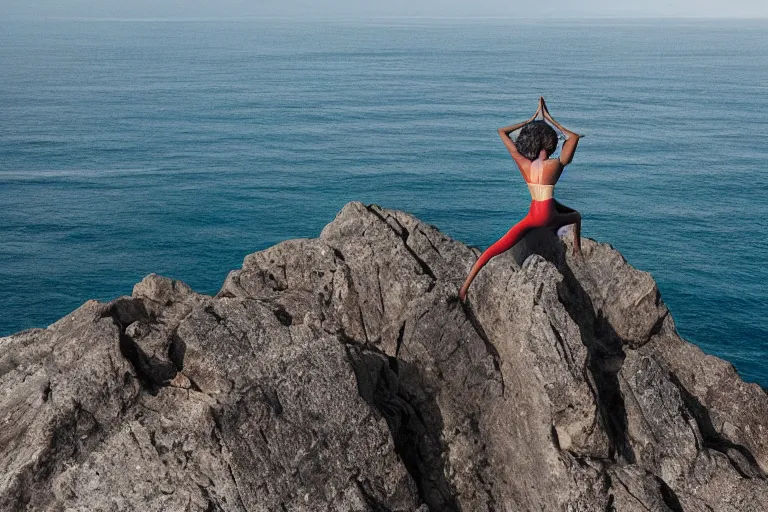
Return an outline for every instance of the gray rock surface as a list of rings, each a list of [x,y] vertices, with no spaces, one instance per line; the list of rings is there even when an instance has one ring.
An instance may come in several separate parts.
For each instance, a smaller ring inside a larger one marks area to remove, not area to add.
[[[479,274],[462,305],[456,293],[480,251],[447,237],[437,229],[404,212],[351,201],[315,239],[291,239],[246,257],[242,268],[231,272],[215,298],[196,293],[184,284],[152,273],[135,286],[132,295],[104,303],[92,300],[45,329],[29,329],[0,340],[0,510],[5,511],[502,511],[768,511],[768,394],[756,384],[743,383],[731,364],[706,354],[681,338],[651,276],[630,266],[613,247],[583,237],[583,259],[571,258],[572,233],[561,240],[545,230],[533,232],[512,250],[493,259]]]

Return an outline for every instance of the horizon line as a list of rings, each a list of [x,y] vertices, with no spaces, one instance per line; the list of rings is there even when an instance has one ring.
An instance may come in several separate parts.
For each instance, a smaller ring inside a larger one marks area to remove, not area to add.
[[[92,17],[67,16],[12,16],[0,17],[0,22],[9,21],[109,21],[132,22],[171,22],[238,21],[276,20],[308,22],[401,20],[491,21],[500,20],[518,20],[603,21],[607,20],[638,21],[664,20],[731,21],[768,21],[768,16],[710,16],[650,15],[640,15],[630,16],[626,15],[578,16],[226,16],[204,17]]]

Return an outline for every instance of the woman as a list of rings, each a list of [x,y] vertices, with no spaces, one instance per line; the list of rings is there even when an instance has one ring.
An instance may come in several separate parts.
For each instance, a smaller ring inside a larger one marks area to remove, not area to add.
[[[531,229],[537,227],[550,227],[555,229],[568,224],[575,224],[575,233],[573,253],[576,256],[581,254],[580,239],[581,217],[578,212],[555,201],[553,197],[554,186],[558,180],[565,166],[571,162],[579,140],[581,136],[563,127],[550,115],[542,96],[537,111],[531,118],[520,123],[499,129],[498,133],[518,167],[529,188],[532,198],[528,214],[500,239],[483,252],[472,268],[459,292],[459,298],[464,302],[468,288],[481,268],[493,257],[509,249],[516,243]],[[567,137],[559,158],[549,159],[557,146],[557,134],[544,120],[549,121]],[[509,133],[523,127],[515,143],[510,139]],[[535,120],[541,111],[544,119],[539,121]]]

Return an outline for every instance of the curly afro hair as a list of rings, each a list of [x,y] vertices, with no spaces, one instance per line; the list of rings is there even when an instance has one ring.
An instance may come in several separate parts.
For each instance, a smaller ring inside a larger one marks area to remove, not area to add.
[[[515,142],[515,145],[520,153],[527,158],[532,161],[537,159],[540,151],[544,148],[548,157],[557,149],[558,139],[556,131],[543,120],[536,120],[524,126],[520,132]]]

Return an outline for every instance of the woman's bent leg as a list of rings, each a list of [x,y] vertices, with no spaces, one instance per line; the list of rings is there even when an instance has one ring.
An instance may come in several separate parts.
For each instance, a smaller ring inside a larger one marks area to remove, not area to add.
[[[561,203],[555,199],[554,200],[555,206],[555,210],[559,213],[572,213],[577,211]]]
[[[569,213],[559,213],[552,222],[551,226],[556,230],[563,226],[570,224],[575,224],[574,235],[574,254],[580,254],[581,252],[580,238],[581,224],[581,216],[578,211],[573,210]]]

